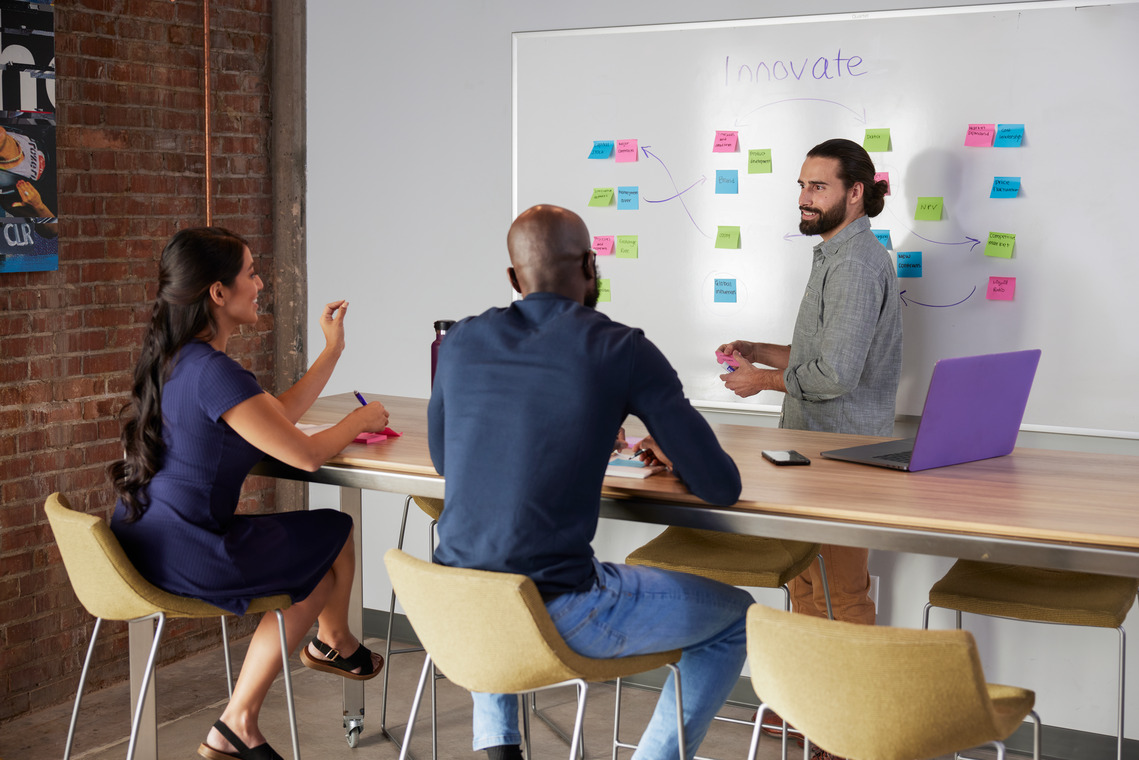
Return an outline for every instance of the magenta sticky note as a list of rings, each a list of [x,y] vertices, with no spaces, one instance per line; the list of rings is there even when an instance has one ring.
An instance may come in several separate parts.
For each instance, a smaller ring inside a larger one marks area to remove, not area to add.
[[[887,184],[887,190],[885,195],[889,196],[891,193],[889,185],[890,185],[889,172],[876,172],[874,176],[874,182],[885,181]]]
[[[615,162],[634,162],[638,160],[638,147],[636,139],[626,139],[622,140],[617,140],[615,144]]]
[[[1009,301],[1014,300],[1016,285],[1016,278],[1012,277],[990,277],[986,297],[989,300],[1004,300]]]
[[[997,127],[993,124],[970,124],[968,127],[964,145],[970,147],[992,147]]]
[[[593,236],[593,250],[599,256],[603,256],[612,255],[614,251],[615,236],[610,235],[608,236]]]
[[[738,144],[738,131],[717,131],[716,134],[713,148],[713,152],[726,152],[731,153],[736,152]]]
[[[376,443],[387,439],[386,435],[382,433],[366,432],[361,432],[354,440],[355,443],[370,444]]]

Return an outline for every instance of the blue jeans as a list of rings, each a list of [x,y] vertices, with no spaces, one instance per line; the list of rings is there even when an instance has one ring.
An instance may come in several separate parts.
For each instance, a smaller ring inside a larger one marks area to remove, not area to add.
[[[680,667],[688,759],[693,757],[718,709],[722,706],[741,673],[746,654],[745,614],[753,599],[746,591],[698,576],[652,568],[594,561],[597,577],[589,591],[563,594],[546,605],[554,624],[572,650],[586,657],[614,658],[682,648]],[[474,750],[501,745],[519,745],[522,739],[518,729],[518,698],[514,695],[473,693]],[[633,759],[657,760],[676,759],[678,746],[673,678],[670,673],[650,722],[639,743]]]

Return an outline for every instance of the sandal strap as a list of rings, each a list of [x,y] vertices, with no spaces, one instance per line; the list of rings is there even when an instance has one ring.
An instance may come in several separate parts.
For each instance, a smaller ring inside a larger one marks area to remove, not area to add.
[[[351,655],[345,656],[340,652],[314,637],[311,642],[317,651],[329,658],[327,663],[339,669],[349,672],[355,669],[360,669],[359,675],[369,675],[375,671],[372,661],[372,652],[361,643]]]
[[[214,723],[214,728],[237,749],[237,759],[242,760],[284,760],[267,742],[250,749],[226,724],[219,720]]]
[[[237,749],[239,756],[243,756],[249,752],[249,747],[223,722],[219,719],[212,725],[218,732]]]

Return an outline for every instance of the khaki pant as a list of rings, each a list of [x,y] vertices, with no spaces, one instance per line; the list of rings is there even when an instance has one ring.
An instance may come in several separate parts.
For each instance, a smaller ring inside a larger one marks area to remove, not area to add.
[[[833,612],[835,620],[872,625],[876,622],[875,606],[869,596],[870,580],[868,569],[868,549],[826,545],[822,545],[820,552],[824,559],[830,591]],[[794,612],[826,618],[826,605],[817,558],[809,569],[789,583]]]

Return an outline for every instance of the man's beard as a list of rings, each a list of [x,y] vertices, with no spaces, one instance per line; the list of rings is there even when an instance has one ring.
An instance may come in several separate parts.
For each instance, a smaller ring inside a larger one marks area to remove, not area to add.
[[[593,288],[590,292],[586,294],[584,305],[589,308],[595,309],[599,301],[600,293],[600,275],[598,267],[594,265],[594,279],[595,283]]]
[[[820,235],[828,232],[838,227],[845,220],[846,210],[843,203],[837,203],[826,210],[813,207],[800,207],[800,210],[808,210],[819,214],[813,221],[801,220],[799,226],[800,233],[806,235]]]

